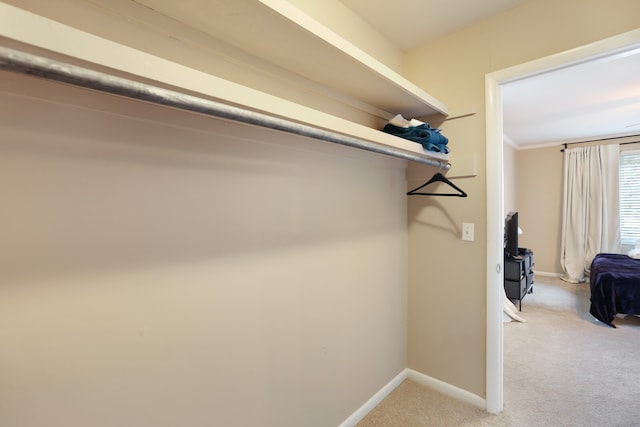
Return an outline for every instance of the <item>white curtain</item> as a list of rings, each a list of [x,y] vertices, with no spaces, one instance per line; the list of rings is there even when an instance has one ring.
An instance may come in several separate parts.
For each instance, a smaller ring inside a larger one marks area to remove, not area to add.
[[[561,264],[565,273],[564,280],[574,283],[585,282],[593,259],[598,253],[607,252],[620,253],[619,200],[619,144],[609,144],[607,145],[589,146],[566,149],[564,153],[564,195],[561,252]]]

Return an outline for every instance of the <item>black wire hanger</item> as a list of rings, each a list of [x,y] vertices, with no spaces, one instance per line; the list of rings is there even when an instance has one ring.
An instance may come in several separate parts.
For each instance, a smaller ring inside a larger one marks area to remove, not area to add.
[[[467,197],[467,194],[461,189],[455,185],[439,172],[437,172],[428,182],[406,193],[408,195],[417,195],[440,196],[448,196]],[[435,182],[442,182],[453,188],[459,192],[455,193],[433,193],[417,192],[421,189],[430,184]]]

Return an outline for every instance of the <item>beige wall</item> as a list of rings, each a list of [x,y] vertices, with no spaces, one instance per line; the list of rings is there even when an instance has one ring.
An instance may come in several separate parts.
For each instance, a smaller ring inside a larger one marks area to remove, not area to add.
[[[409,200],[410,237],[409,334],[408,355],[409,367],[482,396],[485,396],[485,317],[486,237],[484,228],[486,223],[486,200],[484,158],[485,138],[484,77],[488,73],[570,49],[636,28],[640,25],[640,3],[634,0],[617,0],[611,1],[535,0],[469,28],[410,52],[406,57],[405,71],[410,78],[448,106],[452,115],[476,111],[474,116],[448,121],[442,124],[443,133],[449,137],[452,150],[480,153],[479,176],[456,181],[470,196],[466,199],[439,199],[413,198]],[[462,242],[458,232],[463,221],[475,223],[476,242]],[[421,166],[410,164],[409,176],[419,175],[430,176]]]
[[[338,425],[406,367],[407,293],[406,162],[335,145],[115,99],[39,82],[16,83],[3,73],[3,92],[29,93],[29,97],[0,93],[0,192],[4,202],[0,214],[0,314],[1,426],[58,426],[328,426]]]
[[[509,212],[513,211],[517,211],[518,207],[517,201],[517,197],[519,190],[517,183],[519,172],[519,167],[517,161],[517,150],[513,145],[504,143],[503,148],[503,215],[505,215]]]
[[[524,230],[519,239],[519,246],[533,249],[535,256],[535,271],[556,274],[562,273],[560,261],[563,179],[562,175],[563,159],[560,146],[537,149],[521,150],[517,151],[517,161],[518,173],[516,181],[517,193],[517,209],[519,213],[519,226]]]
[[[519,237],[519,246],[533,249],[535,256],[535,271],[554,274],[560,274],[562,270],[560,264],[560,249],[562,206],[562,157],[559,146],[536,149],[518,150],[512,145],[505,143],[503,147],[504,189],[504,214],[513,211],[519,212],[519,225],[523,232]]]

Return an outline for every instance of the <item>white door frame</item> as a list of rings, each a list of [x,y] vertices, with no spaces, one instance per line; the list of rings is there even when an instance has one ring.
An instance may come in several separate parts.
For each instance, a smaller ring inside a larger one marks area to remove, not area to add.
[[[536,75],[554,71],[585,62],[621,55],[625,55],[634,50],[640,49],[640,29],[625,33],[571,50],[488,74],[485,78],[486,126],[486,173],[487,221],[487,325],[486,358],[486,411],[496,414],[503,410],[503,316],[502,312],[503,260],[503,234],[504,230],[503,193],[503,178],[502,85]]]

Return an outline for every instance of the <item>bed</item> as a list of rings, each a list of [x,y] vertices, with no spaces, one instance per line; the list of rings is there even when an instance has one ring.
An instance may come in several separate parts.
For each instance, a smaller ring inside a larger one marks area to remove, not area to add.
[[[613,321],[617,313],[632,315],[640,315],[640,260],[621,254],[600,253],[596,256],[591,264],[590,277],[591,300],[590,313],[597,319],[614,328]]]

